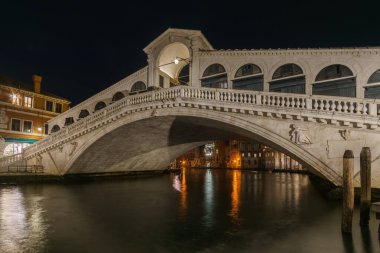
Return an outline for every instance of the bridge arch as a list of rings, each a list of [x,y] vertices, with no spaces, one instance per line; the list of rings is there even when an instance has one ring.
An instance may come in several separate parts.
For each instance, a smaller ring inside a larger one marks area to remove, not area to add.
[[[253,139],[273,147],[299,161],[316,174],[326,178],[336,184],[340,184],[340,176],[314,155],[288,139],[266,128],[264,124],[256,124],[246,118],[235,115],[226,116],[223,112],[200,110],[194,110],[187,108],[168,108],[160,111],[158,116],[152,117],[152,111],[144,111],[122,118],[98,132],[84,143],[75,153],[66,164],[66,173],[86,173],[84,166],[92,167],[96,164],[106,164],[100,169],[109,172],[115,170],[121,170],[124,166],[132,168],[159,169],[165,168],[170,161],[193,147],[224,137],[241,136],[245,138]],[[105,159],[101,158],[101,152],[115,155],[114,159],[109,158]],[[157,161],[148,160],[153,156],[159,157]]]
[[[82,109],[79,114],[78,117],[78,119],[81,119],[86,117],[90,115],[89,111],[86,109]]]

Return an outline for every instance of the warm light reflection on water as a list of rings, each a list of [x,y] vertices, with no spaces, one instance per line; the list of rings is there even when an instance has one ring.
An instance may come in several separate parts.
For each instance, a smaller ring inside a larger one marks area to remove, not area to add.
[[[25,199],[23,194],[18,187],[6,188],[0,189],[0,252],[4,253],[27,252],[41,252],[45,250],[46,235],[47,229],[47,225],[43,217],[43,211],[40,204],[42,197],[36,197],[36,196]]]
[[[206,170],[204,180],[203,186],[204,184],[204,209],[203,224],[207,227],[212,227],[213,223],[213,214],[214,198],[213,193],[214,188],[212,174],[210,170]]]
[[[239,219],[240,196],[241,188],[241,171],[237,171],[235,170],[231,173],[233,173],[232,183],[231,202],[231,209],[230,214],[234,223],[238,223]]]

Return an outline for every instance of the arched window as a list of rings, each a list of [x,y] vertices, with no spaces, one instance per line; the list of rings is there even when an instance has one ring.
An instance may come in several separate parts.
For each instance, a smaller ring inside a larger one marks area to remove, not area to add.
[[[279,67],[274,73],[271,81],[270,82],[270,91],[273,92],[292,93],[301,94],[305,94],[305,77],[302,70],[298,65],[294,64],[286,64]]]
[[[356,80],[354,76],[352,71],[347,67],[343,65],[335,64],[326,67],[319,72],[315,80],[313,87],[313,95],[341,96],[344,97],[356,97]]]
[[[96,104],[94,109],[96,110],[94,111],[97,111],[102,109],[106,107],[106,106],[105,102],[101,101]]]
[[[60,127],[58,125],[54,125],[51,130],[51,133],[54,133],[60,130]]]
[[[227,88],[228,86],[227,78],[227,74],[224,67],[220,64],[213,64],[209,66],[208,66],[204,72],[203,75],[201,82],[201,86],[203,87],[216,88]]]
[[[251,64],[248,64],[244,65],[238,69],[235,75],[235,79],[233,81],[233,89],[250,90],[262,91],[263,89],[263,75],[261,70],[257,65]]]
[[[130,91],[132,92],[136,92],[143,91],[147,89],[145,83],[141,81],[137,81],[139,82],[134,83],[132,86]]]
[[[189,84],[189,70],[190,65],[188,64],[184,66],[179,73],[178,78],[179,85],[184,85],[188,86]]]
[[[80,111],[78,118],[81,119],[86,117],[90,115],[88,114],[90,114],[88,110],[84,109]]]
[[[376,98],[376,99],[380,98],[380,69],[379,69],[372,74],[368,81],[368,86],[364,87],[365,89],[365,98]]]
[[[117,92],[113,95],[112,100],[113,102],[117,101],[125,97],[123,93],[121,92]]]
[[[63,125],[67,126],[70,125],[74,123],[74,121],[73,117],[67,117],[69,118],[65,118],[65,124]]]

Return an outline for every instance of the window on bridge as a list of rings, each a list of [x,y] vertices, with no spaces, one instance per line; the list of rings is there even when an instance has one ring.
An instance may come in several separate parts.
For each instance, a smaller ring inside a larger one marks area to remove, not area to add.
[[[147,88],[144,82],[140,81],[139,81],[135,83],[134,83],[131,88],[130,92],[132,93],[136,92],[137,93],[141,91],[145,91]]]
[[[324,68],[320,71],[315,80],[312,93],[314,95],[342,96],[343,97],[356,97],[356,79],[351,70],[347,67],[343,65],[335,64]]]
[[[245,65],[244,65],[238,69],[235,75],[235,79],[233,81],[233,89],[248,90],[263,91],[263,75],[261,70],[257,65],[253,64],[247,64]]]
[[[123,93],[121,92],[117,92],[113,95],[112,99],[112,103],[113,102],[117,101],[125,97]]]
[[[90,115],[89,111],[85,109],[84,109],[80,111],[78,118],[81,119],[86,117]]]
[[[188,64],[184,66],[179,73],[177,80],[178,80],[179,85],[184,85],[188,86],[189,84],[189,75],[190,65]]]
[[[51,133],[54,133],[59,131],[60,129],[61,128],[57,125],[54,125],[51,130]]]
[[[208,66],[204,72],[201,81],[201,87],[218,88],[228,88],[227,75],[225,68],[220,64],[213,64],[209,66]]]
[[[74,123],[74,121],[73,117],[67,117],[69,118],[65,118],[65,124],[63,125],[67,126],[70,125]]]
[[[365,88],[365,98],[380,98],[380,69],[379,69],[372,74],[364,88]]]
[[[106,107],[106,106],[105,102],[101,101],[96,104],[94,109],[96,109],[93,111],[97,111],[102,109]]]
[[[272,77],[272,81],[270,81],[270,92],[292,93],[301,94],[305,94],[305,77],[302,70],[298,65],[294,64],[286,64],[279,67],[274,73]]]

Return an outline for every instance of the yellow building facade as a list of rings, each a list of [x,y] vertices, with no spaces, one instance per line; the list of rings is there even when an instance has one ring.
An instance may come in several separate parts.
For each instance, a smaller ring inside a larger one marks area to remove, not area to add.
[[[69,109],[70,101],[45,91],[41,90],[42,77],[37,75],[32,75],[33,84],[29,85],[4,76],[0,76],[0,157],[21,153],[23,148],[42,138],[49,133],[47,121],[61,113]]]

